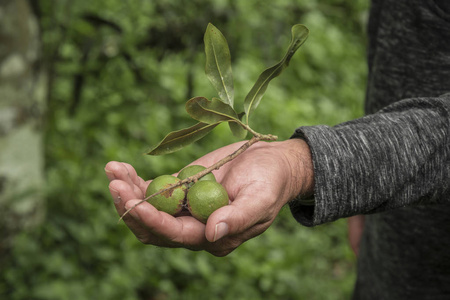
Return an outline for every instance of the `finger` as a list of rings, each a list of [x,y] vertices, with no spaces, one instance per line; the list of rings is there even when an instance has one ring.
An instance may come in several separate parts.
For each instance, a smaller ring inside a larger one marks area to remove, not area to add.
[[[141,199],[137,200],[136,193],[130,186],[127,182],[120,180],[115,180],[110,183],[110,190],[112,195],[115,200],[115,207],[120,217],[123,217],[124,222],[135,235],[137,239],[144,243],[151,243],[155,245],[164,246],[169,246],[159,241],[159,238],[153,237],[151,233],[142,223],[140,219],[135,217],[131,212],[124,216],[128,209],[135,204],[126,206],[129,201],[133,202],[141,201]],[[145,206],[146,205],[150,207],[154,210],[157,210],[147,202],[143,202],[141,205]]]
[[[145,194],[146,190],[148,184],[140,177],[137,174],[135,170],[130,164],[126,163],[122,163],[123,167],[124,166],[127,171],[128,178],[134,187],[133,188],[135,193],[137,193],[137,198],[143,198]]]
[[[131,185],[133,185],[134,184],[129,173],[128,169],[125,165],[125,163],[119,162],[110,162],[105,166],[105,171],[107,175],[110,180],[119,179],[125,181]]]
[[[110,192],[114,200],[114,204],[119,216],[122,217],[126,210],[125,203],[131,199],[135,199],[135,194],[132,190],[128,183],[120,180],[113,180],[109,186]],[[127,215],[122,219],[130,229],[136,236],[139,240],[143,240],[147,234],[146,229],[135,219],[131,215]]]
[[[232,203],[217,210],[209,217],[206,228],[205,233],[207,240],[211,242],[215,242],[224,237],[246,233],[244,238],[250,238],[260,234],[272,223],[277,213],[275,206],[271,204],[276,200],[267,195],[262,198],[256,199],[250,194],[241,193]],[[253,227],[262,224],[263,226]]]
[[[104,169],[107,176],[110,181],[116,179],[115,170],[119,168],[120,163],[116,161],[111,161],[107,163]]]
[[[239,234],[232,235],[228,235],[214,242],[207,243],[203,250],[205,250],[216,256],[221,257],[228,255],[246,241],[260,234],[266,230],[268,226],[267,224],[255,224],[255,225],[246,230]]]
[[[142,179],[138,177],[136,172],[132,166],[126,163],[118,162],[109,162],[105,168],[108,178],[114,178],[111,180],[121,180],[129,184],[135,193],[136,194],[135,198],[143,198],[145,191],[146,187],[145,183]],[[113,176],[110,175],[113,174]]]
[[[125,166],[128,171],[129,176],[133,183],[137,186],[145,193],[146,189],[147,189],[148,183],[140,177],[137,175],[136,171],[131,165],[127,163],[123,163],[124,167]]]
[[[112,195],[115,190],[118,194],[119,199],[116,198],[115,205],[119,215],[121,215],[126,211],[125,206],[126,202],[132,199],[142,199],[142,197],[139,197],[139,192],[136,192],[135,189],[126,182],[122,180],[117,179],[110,182],[109,187],[110,190]]]
[[[153,235],[158,237],[165,240],[165,245],[160,245],[163,246],[180,247],[181,246],[195,250],[203,249],[205,244],[207,243],[205,236],[205,225],[190,216],[175,217],[157,210],[151,205],[145,202],[135,207],[129,213],[153,234]],[[126,203],[125,208],[128,209],[139,203],[139,200],[131,200]]]
[[[226,236],[230,236],[240,234],[244,232],[256,224],[258,220],[255,215],[249,214],[243,211],[236,206],[232,204],[227,206],[223,207],[216,211],[209,217],[206,228],[205,233],[207,240],[211,242],[215,242],[225,237]]]

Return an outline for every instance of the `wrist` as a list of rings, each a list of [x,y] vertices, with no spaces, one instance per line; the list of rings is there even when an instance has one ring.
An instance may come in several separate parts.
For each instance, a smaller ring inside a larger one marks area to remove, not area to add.
[[[310,204],[313,203],[314,189],[314,172],[311,152],[309,147],[305,140],[295,138],[280,142],[281,148],[289,169],[289,184],[288,182],[289,192],[288,196],[290,201],[294,199],[303,199]]]

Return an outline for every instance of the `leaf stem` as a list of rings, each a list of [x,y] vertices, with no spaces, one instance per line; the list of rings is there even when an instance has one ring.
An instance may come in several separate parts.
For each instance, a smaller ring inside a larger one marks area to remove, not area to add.
[[[213,171],[218,169],[238,156],[248,149],[252,145],[259,141],[274,141],[278,139],[278,137],[274,135],[268,134],[261,134],[254,131],[247,125],[245,125],[246,129],[253,134],[253,137],[232,153],[223,158],[204,170],[196,174],[178,182],[169,186],[166,188],[162,189],[155,193],[146,197],[127,210],[120,218],[118,222],[120,222],[129,212],[142,203],[149,200],[149,199],[180,186],[194,182],[196,182],[202,177]]]

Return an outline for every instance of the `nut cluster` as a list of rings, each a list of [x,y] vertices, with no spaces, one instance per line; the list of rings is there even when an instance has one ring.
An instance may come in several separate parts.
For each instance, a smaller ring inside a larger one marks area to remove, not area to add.
[[[184,211],[188,211],[192,216],[205,224],[208,218],[214,211],[223,206],[228,205],[229,201],[228,195],[224,187],[217,182],[212,172],[208,174],[200,178],[197,182],[186,185],[182,185],[166,191],[149,199],[148,202],[159,210],[175,216],[179,215]],[[206,169],[205,167],[198,165],[190,165],[181,170],[177,177],[170,175],[162,175],[154,179],[149,185],[146,192],[147,197],[180,181],[196,174]]]

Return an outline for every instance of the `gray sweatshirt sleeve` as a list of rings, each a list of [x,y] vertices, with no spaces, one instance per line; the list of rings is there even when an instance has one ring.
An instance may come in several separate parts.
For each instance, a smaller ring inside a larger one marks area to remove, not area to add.
[[[450,93],[436,98],[419,98],[402,100],[376,113],[332,127],[322,126],[299,127],[292,138],[304,138],[310,146],[313,158],[315,183],[314,190],[315,206],[302,205],[302,201],[294,200],[289,205],[295,218],[304,225],[311,226],[358,214],[368,214],[397,208],[410,205],[450,202]]]

